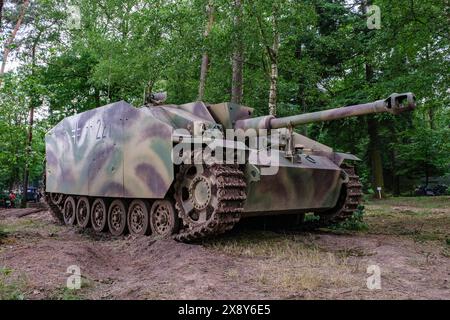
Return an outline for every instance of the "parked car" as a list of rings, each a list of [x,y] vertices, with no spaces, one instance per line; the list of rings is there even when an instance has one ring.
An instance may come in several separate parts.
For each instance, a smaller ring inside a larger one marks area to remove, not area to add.
[[[40,201],[40,196],[38,190],[38,188],[34,187],[29,187],[27,190],[26,198],[27,202],[29,201],[34,202],[36,203]]]
[[[432,187],[423,185],[419,186],[415,189],[415,192],[416,196],[438,196],[445,195],[447,191],[448,187],[447,186],[442,184],[438,184],[438,185]]]
[[[432,188],[434,193],[436,196],[445,195],[447,192],[448,188],[449,187],[443,184],[439,184]]]

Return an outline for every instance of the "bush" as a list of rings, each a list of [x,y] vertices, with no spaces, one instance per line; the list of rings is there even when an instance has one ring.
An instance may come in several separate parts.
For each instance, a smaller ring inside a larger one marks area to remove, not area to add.
[[[352,217],[334,226],[334,229],[341,229],[355,231],[363,231],[368,229],[368,225],[367,224],[364,220],[364,206],[360,205],[357,210],[353,213]]]

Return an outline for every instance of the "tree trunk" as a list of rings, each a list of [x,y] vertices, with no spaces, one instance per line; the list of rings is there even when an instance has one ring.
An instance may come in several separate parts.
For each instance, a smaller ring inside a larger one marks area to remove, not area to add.
[[[434,114],[433,103],[429,103],[428,113],[430,129],[433,130],[435,129],[434,120]],[[430,49],[428,44],[427,44],[425,52],[427,61],[430,62],[430,57],[429,53]]]
[[[232,60],[232,83],[231,102],[239,104],[242,103],[243,93],[243,53],[242,26],[242,19],[243,11],[242,4],[241,0],[234,0],[234,6],[235,10],[234,21],[235,36],[233,57]]]
[[[399,175],[395,175],[394,178],[394,196],[399,197],[401,194],[401,188],[400,177]]]
[[[29,167],[30,159],[32,152],[32,140],[33,134],[34,114],[34,110],[37,103],[35,92],[31,92],[30,112],[29,123],[27,145],[25,155],[25,164],[23,186],[23,190],[21,202],[21,207],[26,208],[27,199],[26,199],[29,180]],[[38,34],[33,43],[31,54],[32,60],[32,64],[31,75],[33,76],[35,72],[34,72],[36,64],[36,51],[37,45],[40,41],[41,33]]]
[[[392,183],[393,195],[397,197],[400,196],[400,178],[398,174],[397,173],[397,154],[396,150],[392,150],[391,154],[392,170]]]
[[[369,115],[367,119],[368,132],[369,138],[369,154],[371,166],[372,176],[372,188],[374,191],[374,198],[379,196],[377,189],[381,187],[381,196],[385,198],[384,181],[382,159],[380,149],[379,137],[378,122],[374,116],[375,115]],[[370,63],[368,56],[366,55],[365,69],[366,77],[366,81],[369,85],[372,81],[373,83],[374,73],[373,68]],[[367,13],[367,7],[371,4],[371,0],[363,0],[361,3],[361,11],[365,17]],[[367,32],[371,32],[368,29]]]
[[[269,114],[275,116],[277,112],[277,95],[278,73],[278,52],[280,40],[280,36],[278,32],[277,18],[278,12],[276,5],[273,5],[272,29],[273,33],[273,42],[271,50],[269,50],[269,55],[271,63],[270,85],[269,98]]]
[[[2,22],[3,12],[4,0],[0,0],[0,34],[2,30]]]
[[[23,4],[20,12],[19,17],[13,30],[11,34],[8,38],[5,43],[4,48],[2,63],[0,69],[0,85],[4,74],[8,57],[11,50],[10,47],[15,39],[16,35],[22,24],[23,19],[26,11],[29,5],[29,0],[25,0]]]
[[[101,106],[100,95],[100,90],[97,88],[95,88],[95,102],[96,108],[100,107]]]
[[[269,94],[269,114],[275,116],[276,116],[277,110],[277,91],[278,71],[278,67],[277,62],[273,62],[271,65],[270,89]]]
[[[209,58],[207,51],[205,50],[203,54],[202,59],[200,75],[199,92],[198,96],[198,100],[203,100],[206,84],[206,79],[210,61]],[[206,39],[207,40],[212,28],[214,20],[214,14],[213,16],[214,9],[213,5],[212,0],[209,0],[208,4],[206,8],[208,21],[207,24],[204,34],[204,39],[206,43]]]
[[[27,199],[26,200],[29,178],[29,166],[32,148],[33,122],[34,124],[34,104],[31,105],[30,111],[29,126],[28,133],[28,137],[25,158],[25,168],[24,173],[23,188],[23,192],[21,202],[21,207],[24,208],[26,207]]]
[[[375,197],[378,197],[378,193],[377,188],[381,187],[381,193],[383,198],[385,196],[384,189],[384,182],[382,162],[381,153],[379,148],[378,125],[377,121],[373,116],[369,116],[368,121],[369,144],[369,156],[371,161],[372,177],[372,188],[375,192]]]
[[[378,122],[374,115],[369,115],[367,120],[369,140],[369,154],[371,162],[372,176],[372,188],[375,192],[374,196],[378,198],[378,193],[377,189],[381,187],[381,195],[384,199],[385,195],[383,169],[379,138]],[[371,66],[368,64],[366,64],[366,75],[368,83],[372,78],[373,72]]]
[[[428,110],[429,121],[430,129],[433,130],[435,129],[434,118],[434,110],[432,105],[431,104]]]
[[[308,112],[306,103],[305,94],[305,82],[303,78],[304,77],[298,77],[298,82],[297,99],[296,97],[297,102],[300,107],[302,113],[306,113]],[[299,42],[296,47],[295,52],[295,58],[300,61],[302,58],[302,44],[303,43]],[[307,125],[303,125],[298,128],[298,129],[301,134],[305,136],[307,136]]]
[[[18,173],[20,169],[17,164],[18,162],[19,147],[18,143],[14,143],[13,146],[13,150],[10,168],[10,180],[8,184],[9,186],[9,190],[13,190],[14,188],[14,184],[16,184],[19,179],[18,177]],[[8,123],[10,127],[14,126],[15,125],[22,125],[20,124],[16,113],[14,120],[13,118],[9,113],[8,116]],[[15,141],[16,138],[11,130],[8,131],[9,137],[9,141]]]

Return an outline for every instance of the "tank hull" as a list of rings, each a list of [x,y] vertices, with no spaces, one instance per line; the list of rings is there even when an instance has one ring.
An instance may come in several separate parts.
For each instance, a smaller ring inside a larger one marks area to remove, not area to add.
[[[341,169],[327,158],[318,156],[309,156],[307,161],[303,156],[301,163],[295,162],[293,163],[288,160],[281,158],[281,162],[278,171],[275,175],[268,175],[260,176],[259,181],[255,181],[247,180],[247,199],[244,208],[243,216],[252,216],[273,215],[297,213],[319,211],[333,208],[337,203],[343,182],[341,173]]]
[[[82,229],[90,225],[97,232],[108,230],[116,237],[127,232],[137,235],[151,235],[157,237],[172,237],[181,241],[192,241],[228,232],[242,218],[272,215],[295,215],[299,218],[309,211],[320,217],[317,225],[328,225],[348,219],[357,210],[362,197],[362,186],[351,162],[359,159],[353,155],[335,152],[332,148],[294,132],[293,126],[311,121],[342,117],[377,112],[399,112],[412,106],[413,96],[405,95],[411,103],[406,106],[400,103],[406,98],[396,95],[388,100],[381,100],[374,103],[318,113],[278,119],[271,116],[252,118],[252,108],[226,103],[213,105],[197,102],[181,105],[166,105],[135,107],[122,101],[65,118],[46,134],[45,199],[57,220],[69,225],[78,224]],[[218,161],[208,163],[204,153],[212,140],[217,143],[211,158],[217,161],[216,152],[231,154],[231,163]],[[194,160],[201,156],[201,162],[175,162],[183,145],[201,147],[181,153],[183,159]],[[235,133],[245,133],[241,142],[237,134],[229,139],[227,129]],[[244,129],[260,129],[246,136]],[[217,131],[224,134],[218,139]]]
[[[173,181],[174,175],[173,166],[171,161],[172,143],[172,127],[156,118],[149,115],[145,108],[138,109],[124,102],[119,102],[66,118],[53,128],[46,136],[46,192],[100,197],[135,198],[164,198]]]

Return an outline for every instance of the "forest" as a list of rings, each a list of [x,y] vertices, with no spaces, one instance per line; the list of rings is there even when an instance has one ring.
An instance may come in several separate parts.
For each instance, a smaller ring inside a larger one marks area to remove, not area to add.
[[[450,2],[446,0],[270,0],[67,0],[0,0],[0,190],[18,190],[23,186],[38,185],[42,175],[45,150],[44,136],[49,129],[65,117],[123,99],[139,108],[148,92],[167,91],[167,103],[180,104],[198,100],[213,103],[229,101],[255,108],[257,115],[270,114],[284,116],[317,111],[382,99],[395,92],[415,92],[418,105],[416,111],[396,116],[381,114],[306,125],[296,130],[341,152],[353,153],[363,160],[356,165],[367,193],[374,193],[377,187],[382,187],[383,195],[409,195],[417,185],[450,180]]]

